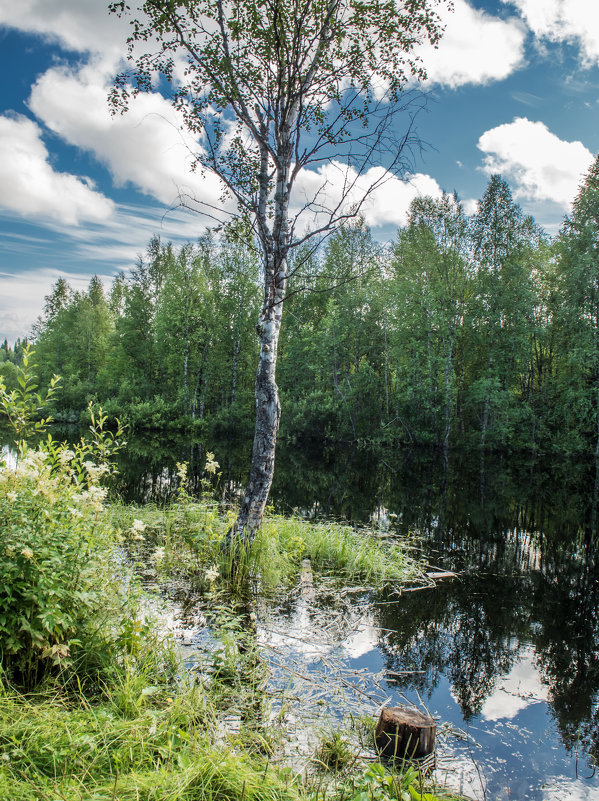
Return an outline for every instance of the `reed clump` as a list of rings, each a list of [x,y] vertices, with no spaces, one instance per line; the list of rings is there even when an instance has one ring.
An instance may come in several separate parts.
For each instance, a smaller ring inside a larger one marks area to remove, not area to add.
[[[407,551],[402,541],[394,537],[382,537],[378,531],[330,521],[312,522],[295,516],[287,517],[268,512],[258,533],[251,543],[239,541],[231,548],[225,546],[226,535],[235,517],[229,509],[221,512],[212,500],[203,499],[198,501],[189,500],[185,504],[175,503],[162,509],[154,506],[137,507],[115,506],[112,512],[114,522],[124,531],[130,531],[134,520],[138,519],[144,523],[144,539],[152,548],[159,567],[167,573],[194,573],[207,590],[216,578],[226,579],[228,588],[232,590],[253,581],[264,593],[297,580],[304,559],[309,558],[313,572],[335,578],[342,582],[362,582],[375,589],[389,584],[404,585],[421,575],[421,566]],[[140,549],[134,540],[129,539],[129,544]]]

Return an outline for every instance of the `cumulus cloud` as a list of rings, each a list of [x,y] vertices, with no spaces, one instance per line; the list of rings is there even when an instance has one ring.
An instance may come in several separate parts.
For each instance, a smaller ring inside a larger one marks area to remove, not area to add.
[[[32,89],[29,107],[52,131],[71,144],[90,152],[107,167],[117,185],[131,184],[146,194],[167,205],[176,203],[180,193],[198,199],[197,208],[207,211],[222,207],[222,185],[215,175],[190,172],[190,164],[201,143],[186,131],[178,114],[162,96],[156,93],[141,95],[133,101],[127,114],[112,118],[106,100],[110,78],[94,63],[76,69],[61,66],[50,69],[40,77]],[[343,164],[333,161],[316,170],[305,170],[298,176],[294,197],[294,211],[315,199],[315,206],[331,209],[341,202],[343,193],[349,189],[344,205],[348,209],[360,201],[370,186],[376,183],[377,188],[363,205],[362,211],[370,225],[404,224],[410,202],[418,194],[439,195],[441,191],[435,179],[418,173],[403,181],[385,173],[385,169],[373,167],[360,179]],[[315,224],[319,214],[307,213],[302,223],[302,229]]]
[[[567,42],[578,45],[586,66],[599,63],[599,3],[586,0],[501,0],[517,7],[527,25],[537,37],[555,42]]]
[[[435,179],[422,173],[407,175],[404,181],[388,172],[382,167],[372,167],[359,176],[354,169],[334,159],[317,170],[302,170],[297,177],[291,201],[293,214],[297,214],[304,209],[299,229],[304,230],[308,227],[316,228],[327,220],[329,212],[336,209],[342,214],[358,207],[368,224],[374,228],[388,224],[406,225],[411,200],[421,195],[441,196],[442,191]]]
[[[551,201],[567,209],[573,200],[585,173],[593,162],[593,154],[579,141],[569,142],[560,139],[541,122],[533,122],[525,118],[516,118],[513,122],[501,125],[487,131],[479,138],[478,148],[486,154],[483,169],[487,174],[500,173],[513,184],[515,198],[535,201]]]
[[[19,0],[19,2],[0,2],[0,24],[29,33],[37,34],[50,41],[56,42],[69,51],[98,53],[109,63],[117,64],[124,51],[124,44],[130,29],[126,21],[108,13],[107,4],[96,0]]]
[[[190,165],[200,144],[184,128],[180,117],[167,100],[158,93],[142,94],[132,101],[130,111],[124,115],[110,116],[107,100],[111,78],[96,64],[90,64],[76,70],[65,66],[52,68],[42,75],[33,86],[29,105],[34,114],[66,142],[92,153],[110,171],[117,186],[130,183],[145,193],[166,204],[175,203],[180,192],[201,196],[206,202],[218,204],[221,188],[216,178],[191,172]]]
[[[117,205],[111,218],[100,222],[87,221],[75,227],[58,220],[47,221],[45,236],[32,236],[29,225],[24,224],[16,212],[5,215],[10,223],[6,231],[0,232],[0,240],[4,253],[11,256],[7,263],[15,264],[28,263],[43,264],[44,268],[21,271],[14,269],[0,272],[0,342],[6,337],[11,341],[28,333],[43,307],[43,299],[60,276],[64,276],[75,289],[85,289],[93,273],[100,275],[106,285],[117,272],[131,268],[139,255],[145,253],[149,240],[156,235],[177,245],[196,240],[205,230],[206,220],[184,209],[177,209],[165,215],[163,207],[153,206]],[[85,265],[86,272],[81,273],[81,265]]]
[[[436,50],[429,46],[423,47],[419,53],[427,70],[429,83],[435,83],[453,88],[466,84],[484,84],[504,79],[523,64],[526,29],[518,18],[504,20],[472,7],[464,0],[455,0],[453,12],[444,6],[440,12],[445,26],[445,32]]]
[[[41,138],[41,130],[36,123],[22,115],[0,116],[0,206],[28,217],[37,216],[75,225],[84,220],[106,220],[113,211],[113,202],[94,189],[93,183],[88,179],[56,171],[49,162],[49,154]]]

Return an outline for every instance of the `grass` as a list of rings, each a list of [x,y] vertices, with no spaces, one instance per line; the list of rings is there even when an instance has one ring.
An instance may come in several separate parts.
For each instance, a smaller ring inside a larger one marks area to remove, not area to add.
[[[116,503],[106,511],[100,478],[112,472],[110,459],[119,447],[118,436],[105,431],[102,411],[92,421],[92,438],[70,448],[49,438],[37,451],[28,451],[24,437],[44,426],[34,421],[43,401],[27,369],[29,351],[25,352],[19,383],[23,391],[8,394],[0,382],[0,408],[11,418],[18,435],[21,461],[12,468],[0,468],[0,509],[4,574],[0,596],[5,621],[0,634],[0,801],[326,801],[422,801],[410,774],[391,779],[381,765],[374,766],[355,779],[301,783],[290,769],[278,769],[269,762],[277,743],[265,693],[268,674],[252,632],[252,613],[237,616],[225,608],[211,610],[212,628],[221,645],[201,672],[187,671],[177,657],[174,643],[163,637],[147,612],[131,569],[119,559],[118,544],[125,540],[131,553],[154,559],[157,570],[195,572],[215,602],[214,584],[222,575],[268,588],[299,573],[303,557],[309,555],[315,569],[378,583],[404,580],[413,568],[397,544],[385,543],[347,527],[269,516],[252,544],[235,551],[235,571],[223,541],[232,521],[230,514],[221,515],[208,497],[196,502],[185,491],[186,465],[177,466],[181,482],[177,503],[167,509],[126,507]],[[333,733],[321,743],[320,764],[336,770],[352,762],[351,747],[340,734]],[[212,475],[218,467],[211,453],[204,469]]]
[[[313,523],[296,517],[268,516],[263,525],[259,536],[279,542],[279,549],[288,554],[302,555],[310,558],[313,569],[319,572],[330,572],[343,579],[351,581],[357,580],[366,582],[373,587],[389,583],[404,583],[417,575],[417,566],[413,559],[407,557],[399,540],[393,539],[382,540],[371,530],[356,530],[348,525],[332,522]]]
[[[195,572],[208,589],[215,573],[229,578],[229,589],[234,589],[233,577],[241,586],[252,580],[264,592],[297,580],[303,559],[309,558],[314,573],[331,575],[343,582],[364,582],[374,589],[389,584],[404,584],[417,578],[420,572],[418,563],[406,553],[400,541],[394,538],[381,538],[374,530],[360,529],[334,522],[310,522],[297,517],[285,517],[268,512],[259,532],[251,544],[238,543],[235,552],[223,547],[226,534],[234,518],[230,512],[219,513],[216,504],[206,500],[198,502],[188,500],[161,509],[155,506],[131,507],[116,505],[112,507],[112,520],[125,532],[130,532],[135,518],[144,522],[146,541],[159,548],[160,567],[170,574]]]
[[[339,732],[335,730],[331,730],[324,733],[323,734],[316,752],[316,760],[322,764],[327,769],[337,772],[348,768],[356,759],[355,753],[349,741]]]
[[[351,743],[342,733],[331,731],[324,735],[315,757],[316,771],[301,778],[289,768],[278,768],[270,763],[259,746],[265,740],[249,725],[230,735],[219,724],[210,697],[200,686],[190,683],[178,688],[153,687],[132,705],[115,704],[109,695],[95,704],[82,695],[65,694],[56,686],[28,695],[6,692],[0,698],[0,798],[12,801],[325,801],[421,801],[457,800],[456,796],[430,791],[430,782],[414,767],[391,773],[378,763],[366,764],[353,752]]]
[[[297,792],[262,761],[213,742],[213,721],[198,688],[189,688],[172,696],[157,692],[134,716],[124,716],[108,701],[95,705],[89,704],[84,697],[64,697],[50,693],[29,697],[5,695],[0,701],[0,798],[15,801],[37,801],[41,799],[69,801],[159,801],[211,801],[215,799],[257,801],[284,801],[297,798]]]
[[[300,776],[288,767],[277,767],[275,758],[282,733],[270,716],[266,688],[268,673],[248,626],[248,619],[217,605],[218,593],[212,594],[211,627],[220,644],[200,673],[185,673],[170,643],[156,633],[150,620],[133,625],[127,636],[127,647],[123,652],[107,651],[100,669],[94,667],[95,682],[86,681],[87,667],[82,667],[81,683],[72,666],[67,674],[53,675],[34,692],[18,693],[3,676],[0,685],[0,799],[19,801],[328,801],[420,801],[423,777],[418,773],[390,773],[381,767],[366,766],[350,735],[332,730],[324,734],[314,757],[312,769]],[[283,554],[283,564],[296,570],[306,554],[324,571],[339,563],[348,575],[365,577],[386,544],[374,541],[361,553],[357,533],[347,527],[306,524],[302,521],[269,517],[250,556],[255,571],[274,554]],[[209,564],[219,551],[198,552],[189,544],[208,539],[197,527],[211,510],[191,507],[185,510],[185,530],[180,530],[181,510],[112,508],[110,516],[132,535],[165,542],[164,549],[178,545],[172,559],[180,558],[183,541],[195,570],[204,558]],[[323,541],[332,532],[333,543],[328,549]],[[449,797],[427,794],[425,801]],[[211,523],[226,530],[220,519]],[[145,529],[133,522],[143,518]],[[131,539],[131,546],[145,542]]]

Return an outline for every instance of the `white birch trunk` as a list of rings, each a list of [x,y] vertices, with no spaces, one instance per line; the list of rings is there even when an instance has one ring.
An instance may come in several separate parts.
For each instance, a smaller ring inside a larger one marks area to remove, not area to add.
[[[288,219],[291,159],[290,131],[293,123],[293,113],[278,131],[279,158],[274,199],[274,218],[271,231],[268,227],[267,207],[268,175],[268,155],[263,147],[260,181],[260,197],[258,219],[259,236],[263,251],[265,275],[265,290],[263,307],[257,330],[260,342],[260,355],[255,384],[256,422],[249,479],[237,520],[227,535],[228,545],[235,537],[251,543],[261,525],[274,474],[276,444],[281,411],[276,376],[276,369],[279,337],[288,275],[287,252],[289,242]]]
[[[237,520],[229,538],[235,534],[246,541],[251,541],[261,525],[274,474],[276,442],[281,412],[276,376],[276,365],[284,291],[283,287],[275,291],[276,303],[263,310],[263,318],[259,326],[260,354],[255,386],[256,422],[249,479]]]

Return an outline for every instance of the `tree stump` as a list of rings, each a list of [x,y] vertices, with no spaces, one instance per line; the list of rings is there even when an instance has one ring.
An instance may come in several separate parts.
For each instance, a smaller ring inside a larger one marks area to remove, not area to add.
[[[379,754],[388,758],[403,759],[411,759],[425,757],[433,751],[436,732],[436,725],[433,719],[416,710],[403,707],[385,707],[381,712],[375,733],[375,744]]]

